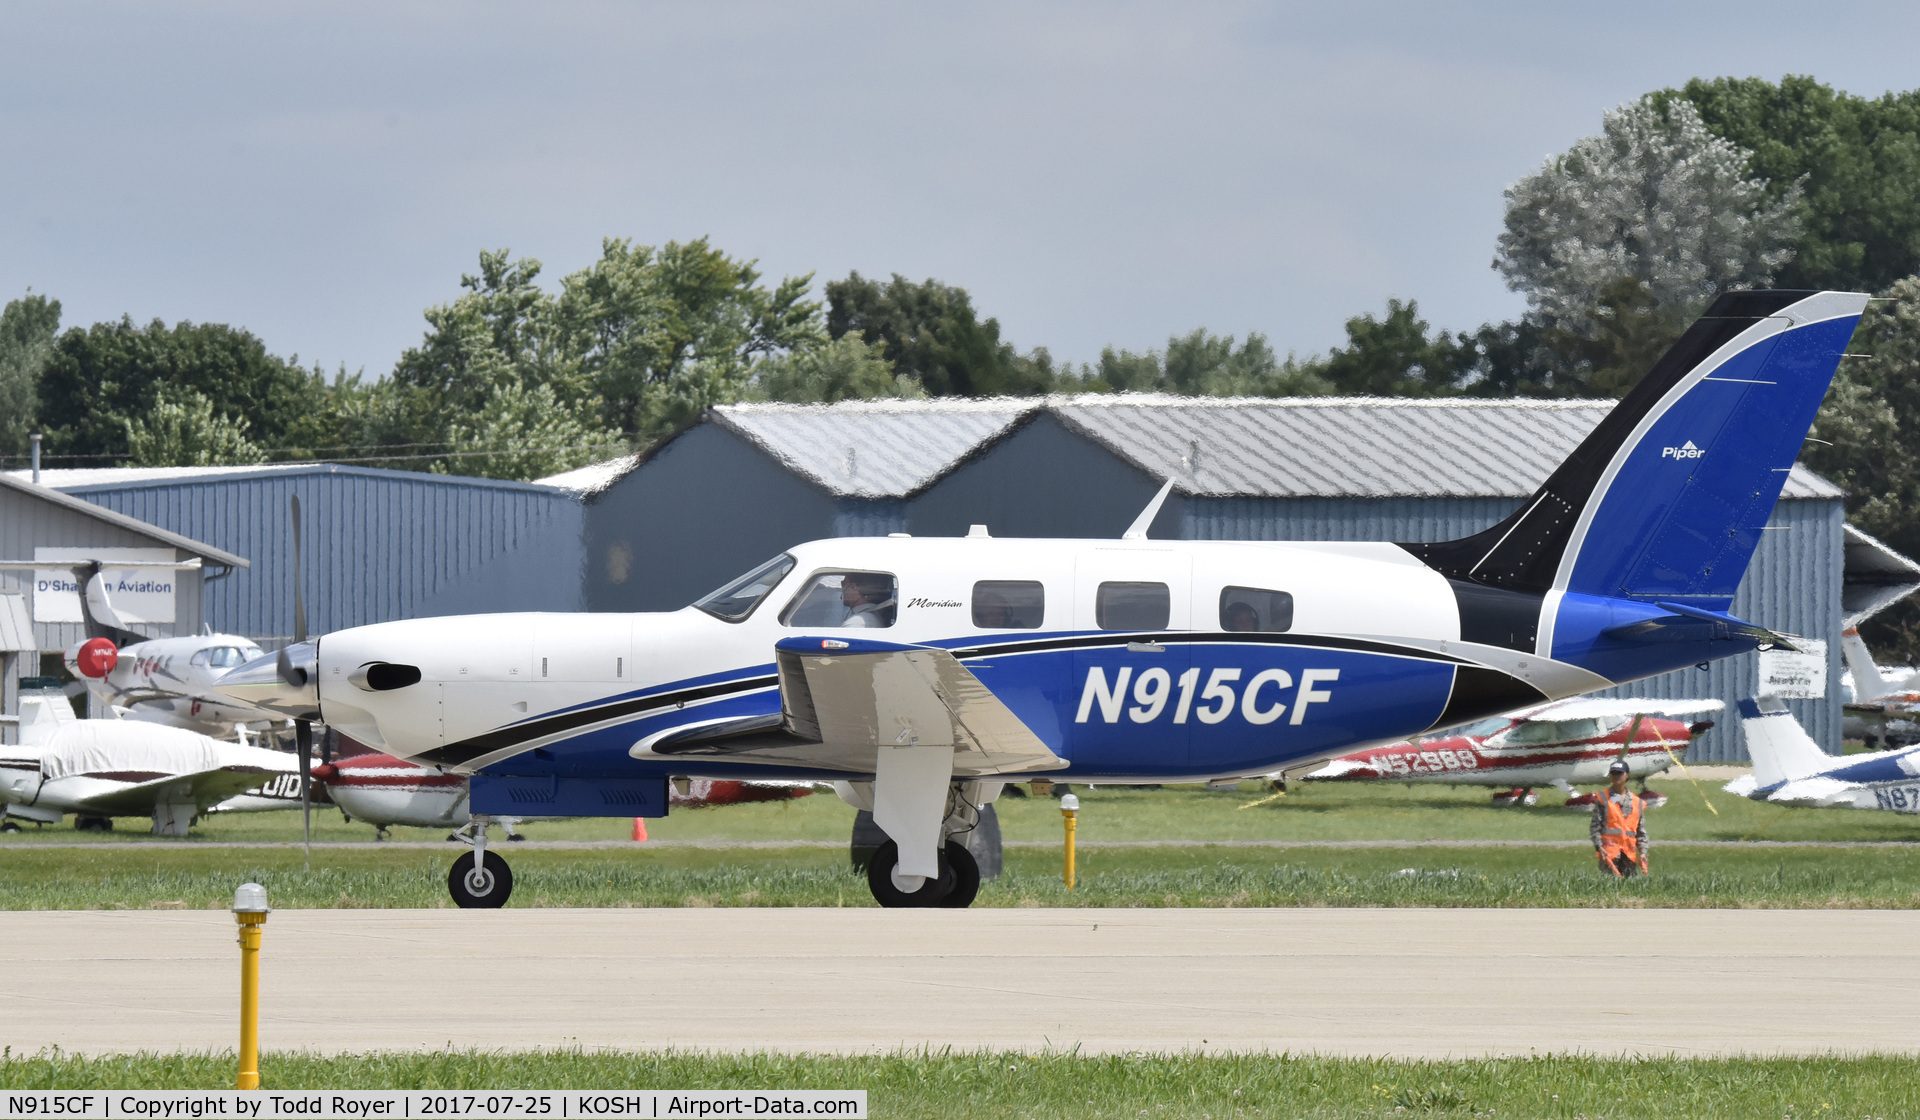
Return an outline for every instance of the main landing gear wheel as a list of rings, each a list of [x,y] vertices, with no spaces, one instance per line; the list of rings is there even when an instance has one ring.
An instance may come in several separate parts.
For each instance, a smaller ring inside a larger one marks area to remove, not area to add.
[[[448,886],[453,901],[461,908],[498,908],[504,906],[512,891],[513,879],[511,869],[503,858],[491,852],[484,853],[484,862],[476,866],[475,852],[466,852],[454,861],[448,877]]]
[[[942,859],[943,871],[942,882],[949,877],[944,872],[950,868],[953,885],[938,905],[944,908],[966,908],[975,900],[981,881],[981,873],[977,862],[969,849],[963,844],[950,840],[945,845]]]
[[[917,891],[907,892],[894,882],[893,873],[898,861],[898,845],[890,839],[876,851],[867,869],[870,890],[881,906],[887,908],[962,906],[970,904],[978,890],[979,874],[977,865],[963,847],[950,841],[946,845],[940,859],[941,874],[937,880],[926,880]],[[968,876],[964,882],[961,877],[963,873]]]

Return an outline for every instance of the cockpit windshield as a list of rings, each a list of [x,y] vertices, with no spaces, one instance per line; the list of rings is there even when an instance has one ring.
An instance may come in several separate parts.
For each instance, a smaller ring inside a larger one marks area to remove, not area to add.
[[[736,623],[745,620],[795,566],[796,562],[790,555],[782,554],[754,569],[745,575],[693,603],[697,608],[722,620]]]

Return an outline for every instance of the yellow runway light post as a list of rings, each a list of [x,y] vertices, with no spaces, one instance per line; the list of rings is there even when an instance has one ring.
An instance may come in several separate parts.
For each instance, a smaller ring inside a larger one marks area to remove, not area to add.
[[[1069,793],[1063,796],[1059,802],[1064,821],[1065,838],[1064,857],[1064,883],[1067,890],[1073,890],[1076,882],[1075,863],[1076,818],[1079,805],[1077,796]]]
[[[244,883],[236,889],[232,908],[239,926],[238,940],[241,948],[241,1010],[239,1070],[235,1087],[240,1090],[258,1089],[260,1085],[258,1066],[259,955],[262,928],[270,909],[264,887],[256,883]]]

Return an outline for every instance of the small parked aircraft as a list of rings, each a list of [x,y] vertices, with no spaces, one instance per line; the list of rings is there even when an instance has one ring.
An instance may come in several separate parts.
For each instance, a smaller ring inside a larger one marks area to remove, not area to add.
[[[1890,671],[1877,664],[1856,629],[1848,628],[1842,633],[1842,651],[1848,670],[1850,694],[1844,697],[1844,737],[1861,739],[1868,748],[1905,746],[1920,738],[1920,672],[1904,667]]]
[[[883,906],[968,906],[980,879],[962,838],[1010,779],[1149,784],[1260,775],[1791,641],[1726,612],[1867,300],[1865,294],[1768,290],[1722,295],[1512,516],[1472,537],[1434,544],[1147,540],[1146,532],[1175,477],[1120,540],[992,539],[983,527],[961,539],[842,538],[801,543],[677,613],[485,615],[396,621],[333,632],[229,672],[220,689],[239,702],[326,724],[395,756],[469,775],[475,850],[454,863],[448,886],[460,906],[501,906],[512,888],[507,863],[485,845],[493,814],[659,816],[672,778],[826,780],[891,837],[868,865],[868,885]]]
[[[95,560],[72,565],[74,583],[88,637],[65,651],[63,663],[97,701],[112,708],[123,718],[185,729],[214,737],[246,741],[240,726],[262,731],[273,714],[238,704],[215,691],[212,685],[228,671],[263,655],[252,640],[232,635],[208,634],[152,639],[129,629],[111,603],[110,573],[151,569],[193,571],[201,567],[198,559],[176,562]],[[0,570],[36,571],[64,565],[62,561],[0,561]]]
[[[1920,814],[1920,746],[1863,755],[1835,757],[1824,752],[1795,720],[1783,702],[1770,696],[1738,702],[1754,771],[1724,785],[1726,791],[1755,800],[1804,807],[1871,809]]]
[[[148,722],[76,719],[66,695],[57,689],[29,690],[21,697],[20,744],[0,746],[0,818],[12,831],[10,817],[50,825],[73,813],[81,830],[110,830],[112,817],[151,816],[153,836],[185,836],[193,820],[238,794],[292,774],[295,760],[287,753],[216,740],[189,730]]]
[[[1492,786],[1495,804],[1534,804],[1536,786],[1554,786],[1572,795],[1575,784],[1606,784],[1610,764],[1624,759],[1632,776],[1642,781],[1678,761],[1694,738],[1714,725],[1711,721],[1681,722],[1658,715],[1699,715],[1723,709],[1720,700],[1652,700],[1577,698],[1488,719],[1443,733],[1336,757],[1320,769],[1300,776],[1305,781],[1390,781]],[[1592,796],[1570,796],[1569,805],[1589,804]]]

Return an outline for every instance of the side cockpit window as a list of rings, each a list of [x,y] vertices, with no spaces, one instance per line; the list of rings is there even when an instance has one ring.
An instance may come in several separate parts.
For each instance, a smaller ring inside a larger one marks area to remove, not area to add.
[[[767,562],[694,603],[695,607],[724,621],[737,623],[745,620],[795,566],[796,562],[791,556],[783,554]]]
[[[782,624],[797,628],[884,628],[894,625],[897,605],[895,576],[885,573],[863,572],[828,572],[818,574],[810,579],[781,616]]]
[[[1285,632],[1291,629],[1293,618],[1293,597],[1289,592],[1234,586],[1223,588],[1219,603],[1220,629],[1229,632]]]
[[[985,629],[1038,629],[1044,622],[1044,586],[1040,581],[1002,580],[998,581],[979,581],[974,584],[972,596],[972,619],[974,626]]]

